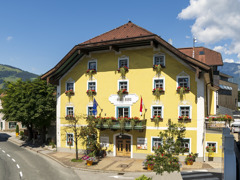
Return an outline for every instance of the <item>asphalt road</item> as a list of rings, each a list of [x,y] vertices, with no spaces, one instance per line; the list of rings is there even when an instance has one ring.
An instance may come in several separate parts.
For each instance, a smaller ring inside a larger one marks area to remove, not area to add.
[[[10,142],[6,141],[8,135],[0,133],[0,180],[15,180],[19,179],[30,180],[66,180],[70,179],[75,180],[80,179],[73,169],[63,167],[63,166],[52,160],[29,150],[20,147]]]

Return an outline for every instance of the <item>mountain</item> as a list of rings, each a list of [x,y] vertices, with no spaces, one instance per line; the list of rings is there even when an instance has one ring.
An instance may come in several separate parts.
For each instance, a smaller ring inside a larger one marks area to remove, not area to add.
[[[233,77],[232,81],[230,78],[230,81],[238,84],[238,88],[240,89],[240,64],[236,63],[227,63],[225,61],[223,66],[219,66],[218,69],[221,72],[227,74],[231,76],[233,76]]]
[[[31,80],[38,77],[39,75],[34,74],[26,71],[24,71],[18,68],[7,65],[0,64],[0,89],[3,88],[4,84],[4,81],[15,81],[20,78],[24,81],[29,80]]]

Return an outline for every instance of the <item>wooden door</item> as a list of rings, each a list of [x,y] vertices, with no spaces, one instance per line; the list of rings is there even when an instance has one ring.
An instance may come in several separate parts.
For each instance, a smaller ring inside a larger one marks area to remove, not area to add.
[[[118,156],[131,157],[131,137],[129,136],[124,135],[120,136],[117,136],[116,139],[116,155]]]

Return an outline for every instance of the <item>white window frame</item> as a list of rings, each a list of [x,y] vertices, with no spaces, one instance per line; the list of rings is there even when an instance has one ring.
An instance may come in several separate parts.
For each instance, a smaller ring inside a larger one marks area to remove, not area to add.
[[[163,120],[164,116],[164,106],[160,105],[152,105],[151,108],[151,118],[153,118],[153,107],[161,107],[162,109],[162,116],[161,117]]]
[[[159,78],[153,78],[152,90],[153,89],[155,88],[155,80],[163,80],[163,89],[165,92],[165,77],[161,77]]]
[[[9,122],[8,123],[8,128],[10,129],[15,129],[17,125],[17,122],[11,121]],[[15,127],[12,127],[10,128],[10,123],[16,123]]]
[[[69,90],[66,88],[68,87],[67,84],[69,83],[73,83],[73,92],[75,92],[75,81],[71,79],[70,79],[66,81],[65,84],[65,91]]]
[[[95,82],[95,92],[97,92],[97,80],[88,80],[87,83],[87,90],[90,90],[88,89],[89,87],[89,83],[91,82]]]
[[[73,108],[73,117],[75,115],[74,108],[74,106],[66,106],[66,117],[68,114],[68,108]]]
[[[125,105],[121,106],[115,106],[115,117],[117,120],[118,116],[118,108],[128,108],[129,110],[129,117],[133,117],[131,115],[131,106]]]
[[[181,78],[188,78],[188,84],[187,88],[188,86],[190,90],[190,76],[177,76],[176,82],[177,80],[176,86],[176,90],[178,86],[179,87],[178,79]]]
[[[66,133],[66,147],[74,147],[74,134],[72,133]],[[68,134],[71,134],[73,138],[72,146],[69,146],[67,142]]]
[[[184,154],[188,154],[192,152],[191,149],[191,138],[182,138],[185,140],[189,140],[189,152],[185,152]]]
[[[214,141],[206,141],[205,150],[206,154],[207,153],[206,148],[208,145],[208,143],[215,143],[216,145],[216,152],[212,152],[214,153],[218,153],[218,142]]]
[[[117,81],[118,85],[117,83],[118,90],[120,90],[120,82],[127,82],[127,92],[129,92],[129,80],[127,79],[125,80],[119,80]]]
[[[89,109],[88,111],[89,107],[92,107],[93,109],[93,105],[88,105],[87,108],[86,112],[87,110],[87,116],[89,116]]]
[[[154,151],[152,147],[153,147],[153,138],[155,138],[162,139],[160,137],[156,136],[151,136],[151,148],[150,146],[152,154]],[[163,142],[162,143],[163,145]]]
[[[163,60],[164,58],[163,63],[164,61],[163,65],[165,68],[166,61],[165,54],[155,54],[153,57],[153,65],[155,65],[155,57],[159,56],[163,56]]]
[[[96,64],[96,72],[97,70],[97,59],[91,59],[93,60],[89,60],[87,64],[87,71],[89,69],[89,65],[91,62],[95,62]]]
[[[183,115],[180,114],[181,111],[180,110],[181,107],[189,107],[189,112],[190,110],[189,114],[189,118],[192,119],[192,107],[189,105],[179,105],[178,108],[178,117]]]
[[[129,57],[125,56],[127,57],[123,56],[125,57],[119,57],[118,60],[118,68],[120,68],[119,63],[120,60],[127,59],[127,66],[129,69]]]

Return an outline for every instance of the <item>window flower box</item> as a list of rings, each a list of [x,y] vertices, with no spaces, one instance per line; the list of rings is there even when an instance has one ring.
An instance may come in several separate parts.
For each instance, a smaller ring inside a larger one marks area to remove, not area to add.
[[[66,90],[65,93],[67,96],[71,96],[75,94],[73,90],[71,88],[70,90]]]
[[[216,152],[216,148],[213,146],[206,146],[206,151],[210,153]]]
[[[224,115],[214,116],[210,116],[205,119],[209,121],[209,122],[214,121],[226,121],[224,122],[232,121],[232,117],[230,115],[226,114]]]
[[[157,96],[158,97],[165,92],[163,89],[164,88],[154,88],[152,91],[153,95]]]
[[[86,92],[88,96],[95,96],[96,95],[96,91],[94,90],[87,90]]]
[[[75,119],[74,115],[68,115],[64,118],[67,120],[75,120]]]
[[[71,141],[67,141],[67,145],[69,146],[73,146],[73,142]]]
[[[117,71],[119,72],[117,73],[121,73],[121,76],[124,77],[125,77],[126,74],[129,70],[127,66],[122,66],[124,67],[120,67]]]
[[[189,153],[189,148],[185,148],[184,151],[185,153]]]
[[[86,71],[86,75],[90,75],[88,76],[92,77],[92,75],[97,73],[96,69],[89,69]]]
[[[126,89],[122,89],[117,92],[117,94],[121,97],[124,95],[128,94],[128,93]]]
[[[177,91],[176,89],[177,93],[183,94],[184,93],[188,93],[190,91],[189,87],[182,87],[181,86],[177,87]]]
[[[189,122],[191,122],[191,118],[190,120],[189,116],[179,116],[178,121]]]

